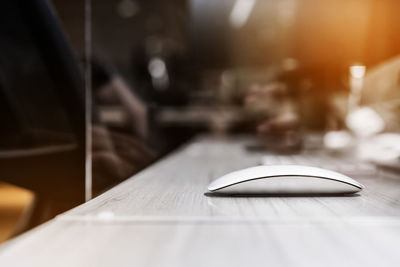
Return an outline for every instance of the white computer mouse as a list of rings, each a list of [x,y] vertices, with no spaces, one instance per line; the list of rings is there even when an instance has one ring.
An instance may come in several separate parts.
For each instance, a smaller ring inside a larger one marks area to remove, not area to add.
[[[209,192],[232,194],[349,194],[359,192],[365,187],[353,179],[340,173],[321,168],[298,165],[271,165],[269,166],[258,166],[235,171],[227,174],[215,180],[208,187]]]

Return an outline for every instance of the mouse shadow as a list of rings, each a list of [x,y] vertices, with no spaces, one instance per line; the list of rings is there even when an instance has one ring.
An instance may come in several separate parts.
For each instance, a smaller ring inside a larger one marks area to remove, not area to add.
[[[338,197],[343,198],[343,197],[347,198],[358,197],[362,196],[358,193],[346,194],[331,194],[327,193],[321,194],[313,194],[311,193],[307,194],[303,193],[299,194],[278,194],[280,193],[274,194],[237,194],[219,193],[215,193],[207,192],[203,194],[208,197],[227,198],[270,198],[283,197],[287,198],[294,197],[305,197],[303,198],[310,197]]]

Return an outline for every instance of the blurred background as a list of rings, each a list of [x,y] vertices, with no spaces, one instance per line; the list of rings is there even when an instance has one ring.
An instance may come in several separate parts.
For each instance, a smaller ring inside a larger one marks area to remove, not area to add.
[[[210,133],[219,138],[231,134],[249,134],[254,136],[254,149],[276,151],[280,153],[295,153],[303,147],[305,135],[315,132],[325,137],[323,145],[332,149],[343,149],[367,138],[381,137],[377,142],[389,150],[399,140],[400,84],[400,33],[399,0],[219,0],[69,0],[35,1],[23,8],[22,1],[7,1],[1,11],[0,36],[0,114],[1,118],[0,159],[0,220],[0,238],[4,240],[84,201],[99,194],[156,161],[198,134]],[[388,160],[398,160],[398,148]]]

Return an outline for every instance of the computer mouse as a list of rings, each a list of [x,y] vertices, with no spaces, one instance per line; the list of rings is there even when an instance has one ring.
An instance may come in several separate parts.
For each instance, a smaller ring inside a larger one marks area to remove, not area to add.
[[[300,165],[270,165],[268,166],[259,166],[247,168],[229,173],[213,181],[208,187],[209,192],[232,194],[244,194],[248,195],[255,194],[351,194],[361,191],[364,187],[362,184],[347,176],[334,171],[320,168]]]

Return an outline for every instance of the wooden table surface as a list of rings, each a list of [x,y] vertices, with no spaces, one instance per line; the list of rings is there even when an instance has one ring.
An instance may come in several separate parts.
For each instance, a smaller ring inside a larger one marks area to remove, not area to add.
[[[301,197],[220,197],[205,194],[207,186],[212,180],[227,172],[259,164],[262,154],[258,152],[249,152],[245,147],[251,140],[247,138],[221,139],[201,136],[167,157],[96,198],[59,216],[53,220],[8,242],[0,248],[0,266],[189,266],[386,266],[400,266],[400,176],[382,171],[378,174],[354,177],[367,187],[359,194],[352,196]]]

